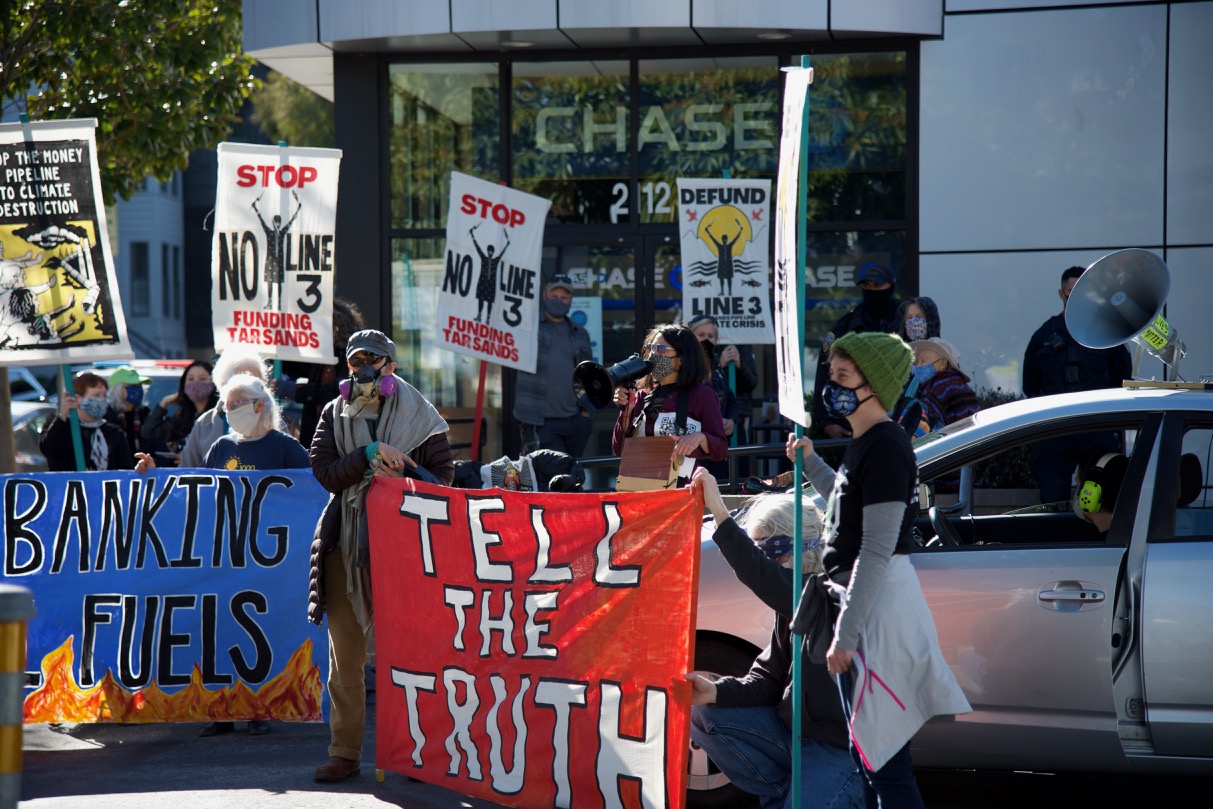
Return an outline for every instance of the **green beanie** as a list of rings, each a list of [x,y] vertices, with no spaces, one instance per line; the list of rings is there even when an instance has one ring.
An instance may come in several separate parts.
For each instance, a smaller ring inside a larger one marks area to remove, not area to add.
[[[886,411],[890,411],[895,407],[910,376],[914,351],[898,336],[881,332],[848,333],[835,341],[832,348],[840,350],[852,359]]]

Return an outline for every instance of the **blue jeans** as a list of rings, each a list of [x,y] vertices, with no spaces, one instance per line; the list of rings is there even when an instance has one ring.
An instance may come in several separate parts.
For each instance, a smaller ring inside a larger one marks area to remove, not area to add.
[[[862,778],[847,751],[809,739],[801,739],[801,798],[798,808],[793,802],[791,793],[791,733],[774,707],[734,707],[695,706],[692,710],[690,735],[720,769],[739,788],[759,798],[763,809],[842,809],[862,806]]]
[[[877,771],[868,771],[863,765],[858,752],[852,743],[850,755],[864,776],[864,804],[867,809],[924,809],[924,804],[913,772],[909,741]],[[851,695],[853,688],[853,668],[837,677],[845,715],[850,720],[853,714]]]

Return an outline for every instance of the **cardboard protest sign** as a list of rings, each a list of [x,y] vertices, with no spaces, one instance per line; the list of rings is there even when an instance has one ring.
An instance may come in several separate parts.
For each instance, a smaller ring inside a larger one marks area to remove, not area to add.
[[[451,351],[534,374],[538,347],[539,300],[542,294],[541,262],[545,219],[551,201],[453,171],[447,223],[445,267],[438,302],[438,345]]]
[[[95,140],[96,119],[0,125],[0,365],[33,365],[133,358],[112,259],[100,183]]]
[[[327,495],[308,471],[221,473],[191,470],[183,473],[65,473],[0,476],[4,525],[3,570],[5,581],[29,588],[35,595],[38,615],[28,624],[28,684],[24,700],[24,722],[110,722],[141,723],[255,719],[321,722],[326,707],[327,639],[323,630],[306,620],[310,543]]]
[[[405,479],[375,478],[367,502],[376,615],[377,699],[376,766],[514,807],[681,806],[685,784],[690,688],[683,676],[691,667],[703,503],[686,490],[638,494],[563,494],[447,489]]]
[[[721,343],[761,344],[774,342],[774,330],[770,310],[769,218],[771,207],[769,180],[740,180],[679,178],[677,182],[684,321],[689,322],[702,314],[716,318]]]
[[[341,151],[333,149],[275,147],[223,142],[218,147],[218,175],[212,260],[214,345],[220,351],[232,344],[250,345],[266,356],[324,364],[335,363],[332,339],[333,278],[336,264],[335,220]]]
[[[797,283],[797,266],[798,202],[804,114],[812,72],[808,69],[788,68],[786,72],[781,142],[777,181],[775,261],[775,310],[777,378],[779,413],[807,429],[810,418],[805,406],[803,359],[804,336],[799,313],[803,312],[805,294],[803,285]]]

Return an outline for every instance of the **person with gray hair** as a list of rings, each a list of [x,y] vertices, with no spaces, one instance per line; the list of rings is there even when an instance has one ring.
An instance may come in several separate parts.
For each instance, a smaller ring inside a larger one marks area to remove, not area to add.
[[[202,466],[207,453],[217,439],[229,432],[226,412],[221,396],[218,404],[198,417],[187,439],[181,454],[180,466],[190,468]],[[215,364],[212,375],[213,382],[221,390],[235,374],[248,374],[265,381],[266,367],[260,355],[254,348],[243,345],[233,344],[222,352]]]
[[[219,401],[225,412],[230,432],[221,436],[210,446],[203,463],[204,468],[228,471],[245,471],[310,468],[310,459],[306,450],[292,437],[281,432],[281,419],[278,406],[262,378],[248,373],[236,373],[221,387]],[[232,733],[235,723],[228,721],[214,721],[203,727],[198,735],[205,737]],[[268,717],[249,720],[247,730],[250,735],[263,735],[269,732]],[[141,452],[136,470],[143,473],[156,467],[151,455]]]
[[[823,662],[814,662],[809,649],[794,641],[791,632],[793,572],[789,569],[795,556],[794,523],[795,494],[759,495],[735,518],[730,514],[712,475],[698,468],[691,482],[692,491],[700,491],[717,527],[713,539],[740,580],[776,612],[770,643],[756,658],[746,676],[719,676],[719,672],[693,671],[685,675],[692,684],[691,739],[736,786],[758,798],[763,809],[791,807],[793,656],[802,654],[800,751],[803,776],[801,799],[795,809],[858,808],[863,804],[862,776],[849,754],[847,728],[839,693]],[[822,568],[818,545],[824,529],[820,513],[807,498],[803,503],[802,543],[806,572],[820,573]],[[815,586],[818,576],[806,578],[806,590]]]
[[[216,440],[207,453],[203,465],[210,469],[247,470],[310,468],[310,460],[307,452],[297,440],[283,432],[279,407],[263,380],[248,374],[241,373],[233,375],[222,389],[220,398],[226,413],[230,432]]]

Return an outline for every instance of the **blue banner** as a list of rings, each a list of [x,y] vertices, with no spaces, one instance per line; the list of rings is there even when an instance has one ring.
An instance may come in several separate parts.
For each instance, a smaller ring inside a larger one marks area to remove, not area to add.
[[[326,634],[307,620],[309,554],[315,527],[328,496],[308,470],[226,473],[192,470],[161,470],[145,476],[129,472],[0,475],[4,527],[3,580],[33,590],[38,615],[29,623],[25,722],[147,722],[264,719],[324,721],[328,662]]]

